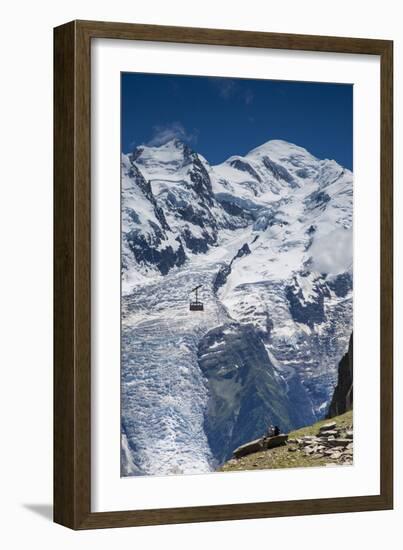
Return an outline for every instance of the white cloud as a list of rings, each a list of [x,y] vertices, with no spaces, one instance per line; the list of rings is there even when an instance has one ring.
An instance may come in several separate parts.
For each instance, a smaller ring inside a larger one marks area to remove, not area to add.
[[[184,141],[189,143],[197,141],[198,131],[194,128],[192,132],[188,132],[180,122],[172,122],[171,124],[159,126],[161,125],[153,126],[153,134],[147,145],[154,146],[158,146],[163,144],[172,139],[176,138]]]
[[[349,269],[352,264],[353,256],[353,241],[351,231],[339,228],[326,235],[315,239],[311,247],[310,252],[312,256],[312,266],[317,272],[336,274],[341,273]]]

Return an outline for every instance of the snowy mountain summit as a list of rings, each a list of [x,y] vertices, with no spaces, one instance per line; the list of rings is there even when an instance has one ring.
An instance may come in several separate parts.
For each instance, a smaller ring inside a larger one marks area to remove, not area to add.
[[[122,158],[122,475],[209,472],[229,457],[234,448],[259,436],[269,423],[278,423],[285,431],[307,424],[325,416],[336,381],[338,363],[346,351],[352,327],[352,244],[353,174],[333,160],[319,160],[302,147],[279,140],[270,140],[243,156],[234,155],[218,166],[211,166],[206,159],[177,138],[157,147],[141,146]],[[202,285],[203,312],[189,312],[190,291],[197,285]]]

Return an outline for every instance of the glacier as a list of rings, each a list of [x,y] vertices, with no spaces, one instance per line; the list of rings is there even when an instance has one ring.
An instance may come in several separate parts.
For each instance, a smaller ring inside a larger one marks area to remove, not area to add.
[[[352,234],[353,228],[353,173],[333,160],[317,159],[302,147],[280,140],[271,140],[243,156],[234,155],[217,167],[177,138],[155,147],[143,145],[122,156],[122,283],[121,368],[121,476],[206,473],[216,469],[238,445],[261,435],[269,423],[275,423],[288,431],[325,417],[336,383],[338,363],[347,349],[352,328],[353,306]],[[201,284],[202,313],[189,311],[190,290]]]

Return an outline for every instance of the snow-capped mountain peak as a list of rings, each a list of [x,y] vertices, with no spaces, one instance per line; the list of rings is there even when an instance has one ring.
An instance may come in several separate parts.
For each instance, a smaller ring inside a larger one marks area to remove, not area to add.
[[[312,422],[326,411],[335,385],[338,363],[346,350],[352,326],[352,246],[353,174],[334,161],[317,159],[302,147],[274,139],[242,156],[234,155],[216,167],[178,139],[159,146],[141,146],[122,158],[122,291],[123,413],[122,432],[126,451],[133,459],[124,466],[126,473],[164,473],[206,471],[236,444],[233,433],[252,440],[267,422],[277,420],[287,430]],[[189,294],[196,285],[201,285],[205,311],[195,316],[188,308]],[[226,414],[218,431],[214,410],[225,402]],[[253,412],[243,408],[245,402],[257,405]]]
[[[157,146],[143,145],[136,147],[130,156],[131,160],[142,170],[144,175],[150,179],[156,178],[156,177],[169,175],[176,176],[181,172],[183,168],[189,165],[194,154],[190,147],[180,140],[175,138]]]
[[[274,160],[279,161],[295,157],[299,158],[308,162],[317,161],[316,157],[315,157],[304,148],[302,147],[286,141],[278,139],[272,139],[257,147],[248,152],[245,156],[251,158],[258,158],[264,156],[268,156]]]

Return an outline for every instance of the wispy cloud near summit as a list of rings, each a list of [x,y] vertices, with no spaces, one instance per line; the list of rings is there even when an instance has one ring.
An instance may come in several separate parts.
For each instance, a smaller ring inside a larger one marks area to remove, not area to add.
[[[153,127],[153,134],[151,138],[147,143],[147,145],[152,146],[158,146],[163,144],[172,139],[176,138],[184,141],[188,143],[196,143],[198,136],[198,130],[194,129],[191,131],[187,131],[183,125],[180,122],[176,121],[166,125],[157,125]]]

